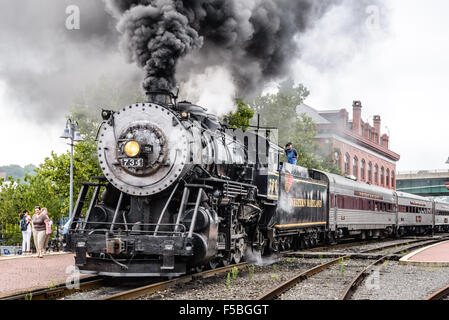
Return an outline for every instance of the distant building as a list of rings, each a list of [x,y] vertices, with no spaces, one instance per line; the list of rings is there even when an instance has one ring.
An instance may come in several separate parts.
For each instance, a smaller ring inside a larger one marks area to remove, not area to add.
[[[389,149],[389,135],[381,133],[381,118],[377,115],[373,117],[373,126],[362,120],[362,105],[360,101],[354,101],[353,106],[353,117],[350,121],[349,114],[346,109],[323,111],[319,111],[305,104],[301,104],[297,109],[298,114],[305,114],[313,119],[317,126],[318,133],[315,138],[319,143],[326,144],[332,144],[333,148],[337,150],[334,154],[333,158],[346,176],[355,176],[357,180],[392,189],[396,189],[396,162],[400,159],[399,155]]]

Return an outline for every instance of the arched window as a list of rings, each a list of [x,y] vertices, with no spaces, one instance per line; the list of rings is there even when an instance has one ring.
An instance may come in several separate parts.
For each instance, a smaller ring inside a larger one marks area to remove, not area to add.
[[[390,171],[387,167],[386,174],[386,186],[389,187],[390,185]]]
[[[378,176],[379,172],[379,168],[377,164],[376,164],[374,168],[374,183],[377,184],[379,183]]]
[[[350,174],[350,155],[347,153],[345,156],[344,163],[345,161],[344,166],[344,173],[346,174]]]
[[[395,188],[395,172],[393,171],[391,171],[391,186],[394,190]]]
[[[380,181],[381,185],[384,185],[385,181],[384,176],[385,178],[385,170],[383,166],[381,169],[381,176]]]
[[[353,159],[353,174],[358,180],[358,159],[359,158],[355,157]]]
[[[340,169],[342,168],[341,163],[341,153],[339,151],[335,151],[334,155],[334,159],[336,166]]]
[[[372,178],[372,174],[373,166],[371,162],[369,162],[368,167],[368,180],[371,184],[373,180]]]
[[[364,181],[366,180],[366,163],[364,159],[362,159],[361,164],[361,180]]]

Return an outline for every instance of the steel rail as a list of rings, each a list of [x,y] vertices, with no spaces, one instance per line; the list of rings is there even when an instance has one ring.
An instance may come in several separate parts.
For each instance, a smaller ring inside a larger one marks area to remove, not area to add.
[[[430,300],[441,300],[446,297],[449,296],[449,285],[437,291],[425,298],[425,300],[429,301]]]
[[[197,279],[203,279],[222,274],[226,273],[230,271],[234,268],[243,269],[249,264],[245,262],[242,263],[205,271],[196,274],[188,275],[178,278],[141,287],[126,291],[110,296],[106,297],[100,300],[129,300],[138,298],[147,295],[161,291],[179,284],[185,283],[193,281]]]
[[[394,254],[400,253],[404,249],[398,249],[391,254],[387,254],[373,263],[371,264],[354,277],[352,280],[344,290],[340,297],[340,300],[349,300],[354,294],[359,286],[363,281],[371,272],[374,267],[380,264],[385,262],[387,260]],[[422,240],[420,244],[413,245],[405,250],[416,249],[433,244],[447,240],[447,238],[441,238],[443,239],[427,240]],[[447,290],[449,291],[449,287]]]
[[[0,298],[0,300],[55,300],[77,292],[93,290],[103,286],[104,278],[95,276],[87,278],[81,280],[79,288],[74,288],[70,289],[64,284],[58,285],[57,287],[45,289],[39,289],[25,293],[17,294]]]
[[[312,268],[306,271],[301,273],[279,285],[279,286],[259,296],[256,300],[273,300],[277,298],[281,295],[295,286],[299,283],[316,274],[330,267],[331,266],[336,264],[343,259],[351,258],[351,254],[337,258],[331,261]]]

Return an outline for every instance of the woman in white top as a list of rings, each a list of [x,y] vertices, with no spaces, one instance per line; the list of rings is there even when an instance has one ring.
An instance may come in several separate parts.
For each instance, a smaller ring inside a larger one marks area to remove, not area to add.
[[[31,218],[27,210],[23,210],[20,214],[20,216],[22,235],[23,240],[22,243],[22,253],[25,254],[30,254],[31,252],[31,234],[32,236]]]

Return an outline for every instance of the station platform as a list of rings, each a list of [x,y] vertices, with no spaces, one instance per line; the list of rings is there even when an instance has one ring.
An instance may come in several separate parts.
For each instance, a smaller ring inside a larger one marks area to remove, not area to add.
[[[399,264],[409,265],[423,266],[434,267],[449,267],[449,241],[445,241],[440,243],[429,246],[415,251],[407,255],[400,259]]]
[[[71,279],[75,276],[74,272],[74,254],[64,253],[50,253],[41,258],[37,258],[36,255],[8,256],[2,256],[0,259],[0,299],[11,295],[27,293],[34,290],[45,289],[67,283],[67,279]],[[79,279],[89,276],[87,275],[80,275]]]

